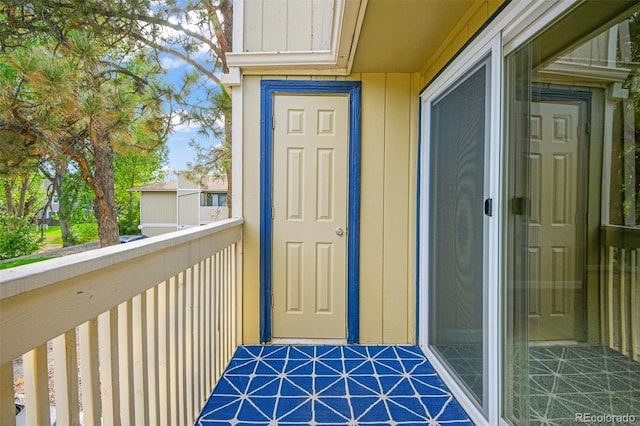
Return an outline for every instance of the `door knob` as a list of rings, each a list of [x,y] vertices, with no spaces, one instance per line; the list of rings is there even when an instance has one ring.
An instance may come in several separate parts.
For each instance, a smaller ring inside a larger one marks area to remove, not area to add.
[[[342,228],[338,227],[335,231],[336,235],[341,236],[342,236],[344,232]]]

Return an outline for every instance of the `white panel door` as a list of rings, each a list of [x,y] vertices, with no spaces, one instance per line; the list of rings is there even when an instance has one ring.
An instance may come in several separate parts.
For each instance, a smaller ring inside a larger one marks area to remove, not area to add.
[[[579,206],[579,130],[580,105],[572,103],[539,102],[539,112],[531,115],[530,191],[531,203],[529,234],[529,266],[530,270],[529,319],[531,340],[576,340],[576,297],[582,286],[579,261],[579,233],[581,229]]]
[[[348,96],[276,95],[274,101],[273,170],[272,304],[272,338],[277,339],[346,339],[346,333],[347,194],[348,178]]]

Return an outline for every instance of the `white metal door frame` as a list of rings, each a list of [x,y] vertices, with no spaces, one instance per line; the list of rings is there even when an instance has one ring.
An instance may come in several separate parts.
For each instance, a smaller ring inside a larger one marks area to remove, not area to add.
[[[420,190],[419,213],[419,266],[418,340],[421,347],[445,382],[451,389],[475,422],[497,424],[500,417],[501,389],[501,300],[500,293],[501,271],[501,231],[503,202],[502,197],[502,117],[501,113],[502,89],[502,45],[500,33],[482,48],[477,50],[462,64],[444,78],[429,87],[421,96],[421,134],[419,192]],[[488,198],[493,200],[493,216],[485,218],[484,233],[485,261],[484,278],[484,303],[485,309],[483,322],[485,347],[483,351],[487,361],[484,387],[487,389],[485,410],[489,417],[483,414],[481,409],[468,397],[463,389],[429,348],[428,322],[429,268],[429,228],[429,176],[430,116],[432,102],[452,87],[487,57],[490,64],[490,86],[486,89],[490,97],[490,107],[488,123],[489,132],[486,144],[485,167],[486,177],[485,190]]]

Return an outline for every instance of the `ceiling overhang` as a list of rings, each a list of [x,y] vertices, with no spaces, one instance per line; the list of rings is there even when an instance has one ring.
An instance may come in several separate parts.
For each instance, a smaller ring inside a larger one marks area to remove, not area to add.
[[[357,42],[359,32],[365,12],[368,0],[336,0],[332,23],[331,50],[311,51],[255,52],[241,52],[227,53],[227,62],[230,67],[239,67],[246,73],[250,71],[265,73],[272,71],[286,69],[302,73],[313,72],[320,72],[334,74],[347,74],[352,52]]]
[[[227,53],[228,66],[241,68],[244,74],[316,74],[347,75],[353,72],[422,72],[443,53],[443,46],[452,41],[453,34],[457,34],[466,41],[470,36],[465,23],[486,5],[485,0],[336,0],[333,15],[331,49],[322,51],[245,52]]]

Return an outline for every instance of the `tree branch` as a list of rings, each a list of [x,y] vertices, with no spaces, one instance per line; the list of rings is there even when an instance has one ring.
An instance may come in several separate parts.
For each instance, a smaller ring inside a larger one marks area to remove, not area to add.
[[[186,55],[168,47],[160,45],[145,38],[136,34],[132,34],[131,37],[153,48],[176,57],[184,61],[195,68],[212,81],[219,85],[221,85],[220,79],[217,76],[207,69],[201,64]]]
[[[117,64],[111,62],[105,61],[100,61],[100,63],[107,66],[113,69],[107,69],[99,73],[98,75],[105,75],[114,72],[126,75],[130,77],[136,81],[138,88],[148,85],[148,79],[143,78],[127,69]]]

